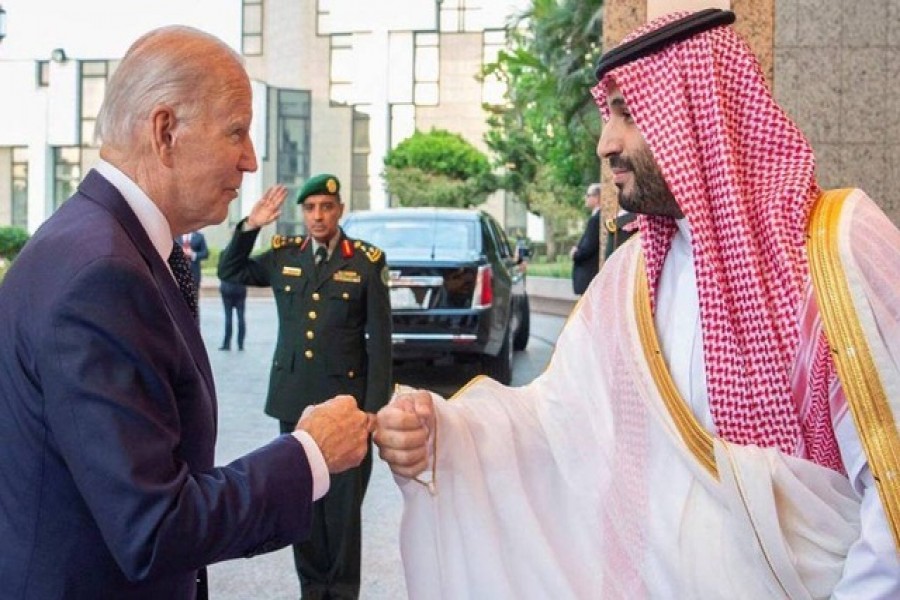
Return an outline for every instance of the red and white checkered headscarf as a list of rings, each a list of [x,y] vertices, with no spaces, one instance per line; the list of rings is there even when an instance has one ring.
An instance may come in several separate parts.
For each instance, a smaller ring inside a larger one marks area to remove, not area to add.
[[[795,125],[774,102],[757,61],[747,44],[730,28],[721,25],[607,72],[592,93],[606,120],[609,116],[605,98],[612,82],[621,90],[629,109],[690,225],[699,299],[710,408],[719,436],[736,443],[773,447],[841,469],[836,446],[831,429],[828,411],[818,410],[811,422],[792,395],[791,374],[800,341],[798,317],[809,277],[804,238],[809,214],[818,192],[812,148]],[[655,290],[676,226],[672,218],[641,215],[640,230],[652,294]],[[682,12],[657,19],[629,36],[625,42],[687,15]],[[826,398],[812,404],[821,407]]]

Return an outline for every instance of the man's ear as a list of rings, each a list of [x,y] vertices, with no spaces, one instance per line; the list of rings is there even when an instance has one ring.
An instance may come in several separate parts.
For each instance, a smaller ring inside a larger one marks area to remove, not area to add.
[[[153,151],[160,161],[167,167],[172,167],[174,163],[174,157],[173,153],[175,138],[176,117],[172,108],[166,105],[161,105],[154,108],[150,116],[152,127],[152,138],[151,140]]]

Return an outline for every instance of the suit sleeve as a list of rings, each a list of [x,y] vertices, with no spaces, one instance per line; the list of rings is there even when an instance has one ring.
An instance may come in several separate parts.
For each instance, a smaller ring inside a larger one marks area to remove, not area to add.
[[[271,284],[270,274],[274,268],[274,256],[272,252],[268,251],[255,258],[250,256],[260,229],[248,231],[242,230],[246,219],[238,224],[231,240],[220,256],[217,274],[220,280],[247,285],[265,287]]]
[[[183,338],[197,331],[181,332],[172,319],[158,287],[146,267],[121,258],[102,258],[87,265],[61,285],[37,334],[45,341],[37,358],[48,433],[73,482],[117,563],[129,580],[136,581],[197,568],[217,561],[272,550],[303,539],[308,530],[311,514],[312,475],[299,442],[286,435],[222,468],[198,468],[187,463],[185,456],[199,457],[200,463],[212,465],[215,433],[215,399]]]
[[[599,261],[599,212],[590,217],[586,224],[586,228],[576,248],[573,258],[574,264],[581,264],[592,260]]]
[[[385,281],[386,261],[383,253],[379,260],[374,263],[373,268],[374,272],[370,278],[366,295],[367,307],[366,319],[368,367],[367,385],[364,409],[369,412],[376,412],[388,402],[392,381],[392,370],[391,313],[388,288]]]

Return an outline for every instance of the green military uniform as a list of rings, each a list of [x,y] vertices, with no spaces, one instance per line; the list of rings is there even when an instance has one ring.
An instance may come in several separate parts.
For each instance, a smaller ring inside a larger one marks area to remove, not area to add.
[[[387,403],[391,387],[391,320],[385,257],[381,250],[364,242],[348,238],[339,230],[339,240],[330,258],[317,270],[311,238],[275,236],[270,249],[257,257],[250,257],[259,230],[243,231],[243,220],[219,260],[219,279],[256,286],[271,286],[276,300],[279,324],[265,412],[281,422],[282,433],[292,431],[304,408],[344,393],[354,396],[362,410],[374,413]],[[329,492],[314,505],[310,540],[295,546],[295,561],[305,597],[354,597],[358,596],[361,531],[360,509],[372,466],[371,449],[361,466],[331,477]]]
[[[278,312],[279,326],[265,413],[282,421],[296,422],[305,407],[328,399],[338,394],[352,394],[364,410],[374,413],[385,404],[389,396],[391,372],[391,321],[388,291],[385,281],[385,258],[381,250],[360,241],[347,238],[341,230],[338,245],[318,276],[310,238],[274,236],[270,250],[256,257],[249,258],[259,230],[242,231],[243,221],[220,258],[218,273],[220,279],[248,285],[273,287]]]

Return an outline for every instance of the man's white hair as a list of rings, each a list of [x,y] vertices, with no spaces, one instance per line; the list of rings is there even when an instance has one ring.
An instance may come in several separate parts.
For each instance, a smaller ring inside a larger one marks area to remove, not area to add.
[[[210,94],[221,94],[233,91],[225,88],[226,82],[217,80],[218,70],[211,68],[219,60],[233,60],[243,65],[242,57],[226,44],[211,34],[187,26],[167,26],[148,32],[133,43],[107,85],[106,94],[97,118],[96,135],[103,143],[115,147],[127,147],[133,142],[139,124],[145,120],[156,106],[166,104],[174,110],[179,122],[186,122],[196,117],[204,105],[210,101]]]

